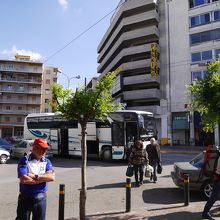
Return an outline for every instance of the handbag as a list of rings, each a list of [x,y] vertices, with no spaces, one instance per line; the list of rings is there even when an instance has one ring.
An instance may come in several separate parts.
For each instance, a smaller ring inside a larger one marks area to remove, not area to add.
[[[133,166],[132,165],[128,165],[126,172],[126,176],[131,177],[133,176]]]
[[[157,173],[160,174],[162,173],[162,164],[160,163],[158,163],[157,169]]]
[[[151,177],[152,172],[153,174],[153,170],[154,170],[152,166],[148,165],[147,165],[145,169],[145,174],[144,172],[145,177]]]

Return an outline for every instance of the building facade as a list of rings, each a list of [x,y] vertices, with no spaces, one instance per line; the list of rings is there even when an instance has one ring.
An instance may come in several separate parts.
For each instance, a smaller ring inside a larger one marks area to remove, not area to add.
[[[42,62],[35,62],[31,61],[29,56],[16,55],[14,60],[0,60],[0,137],[4,138],[14,136],[23,136],[23,129],[24,119],[27,114],[31,113],[40,112],[41,100],[42,71]]]
[[[57,83],[57,75],[58,73],[57,68],[50,66],[43,66],[42,84],[42,89],[41,106],[41,112],[52,112],[52,108],[50,104],[50,100],[52,99],[52,93],[51,89],[54,83]]]
[[[198,113],[192,113],[189,108],[190,102],[187,92],[186,85],[190,85],[194,79],[204,77],[207,61],[214,59],[219,52],[219,44],[218,39],[220,35],[218,29],[220,26],[219,18],[220,2],[212,0],[169,0],[165,1],[147,0],[125,0],[119,2],[119,7],[113,16],[109,27],[107,31],[104,35],[98,47],[98,72],[102,78],[108,71],[114,71],[118,74],[113,90],[113,97],[120,102],[126,103],[126,109],[133,109],[149,111],[154,113],[157,119],[158,137],[161,144],[186,145],[205,145],[204,135],[201,130],[201,121]],[[210,134],[212,140],[217,144],[219,143],[219,127],[214,134]],[[152,51],[152,47],[156,47],[156,55]]]
[[[14,60],[0,60],[0,137],[4,138],[13,137],[11,136],[21,137],[23,136],[24,118],[30,113],[51,112],[51,108],[49,104],[49,99],[51,99],[52,95],[50,90],[53,83],[57,81],[57,77],[56,68],[50,67],[43,67],[43,62],[38,62],[32,61],[30,56],[16,55]]]

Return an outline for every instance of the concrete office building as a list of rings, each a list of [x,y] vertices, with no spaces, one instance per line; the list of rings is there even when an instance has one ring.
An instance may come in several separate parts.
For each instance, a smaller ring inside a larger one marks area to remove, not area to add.
[[[40,112],[41,98],[42,71],[42,62],[37,62],[31,61],[29,56],[16,55],[14,60],[0,60],[0,137],[23,136],[23,129],[24,119],[27,114],[32,113]]]
[[[52,98],[52,94],[51,89],[54,83],[57,83],[57,75],[58,73],[57,68],[50,66],[43,66],[42,84],[42,90],[41,107],[41,112],[52,112],[52,107],[51,107],[49,102]]]
[[[169,0],[165,1],[147,0],[125,0],[119,2],[119,7],[113,16],[109,27],[102,39],[98,47],[98,73],[100,73],[100,78],[110,71],[116,71],[117,77],[113,91],[113,95],[118,102],[123,102],[127,104],[127,109],[133,109],[149,111],[153,112],[157,119],[158,137],[160,142],[182,145],[194,144],[199,145],[205,144],[204,136],[201,130],[200,119],[197,113],[190,113],[188,108],[189,104],[189,100],[186,91],[186,85],[190,84],[195,78],[204,77],[205,66],[206,62],[213,59],[219,52],[219,42],[217,41],[220,35],[218,30],[220,26],[219,17],[220,4],[219,1],[209,0]],[[157,43],[158,49],[159,59],[158,63],[159,73],[152,75],[151,67],[152,53],[151,47],[153,43]],[[216,129],[215,136],[211,137],[215,143],[219,143],[219,129]]]

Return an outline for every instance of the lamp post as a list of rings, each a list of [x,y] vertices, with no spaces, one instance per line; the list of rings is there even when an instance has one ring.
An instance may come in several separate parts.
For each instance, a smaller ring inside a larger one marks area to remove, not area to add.
[[[80,75],[70,77],[66,74],[60,70],[58,68],[57,72],[61,73],[67,78],[68,86],[68,90],[70,86],[70,81],[75,78],[78,79],[80,79]]]

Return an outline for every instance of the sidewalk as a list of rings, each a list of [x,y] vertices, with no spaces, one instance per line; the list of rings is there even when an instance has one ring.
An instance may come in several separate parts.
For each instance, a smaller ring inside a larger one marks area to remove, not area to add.
[[[201,152],[206,149],[206,147],[194,146],[161,146],[161,153],[165,153],[182,154],[197,154]]]
[[[204,202],[200,202],[196,203],[192,203],[191,202],[189,206],[185,206],[182,204],[174,204],[164,205],[164,207],[162,207],[154,209],[147,210],[147,206],[146,209],[132,210],[131,212],[127,213],[123,211],[119,212],[119,211],[115,212],[103,213],[97,213],[92,215],[88,215],[86,216],[86,220],[192,220],[201,220],[202,218],[201,216],[202,210],[204,206]],[[212,209],[213,218],[217,220],[220,220],[220,215],[218,205],[217,207],[217,203]],[[78,218],[69,218],[65,220],[78,220]]]

